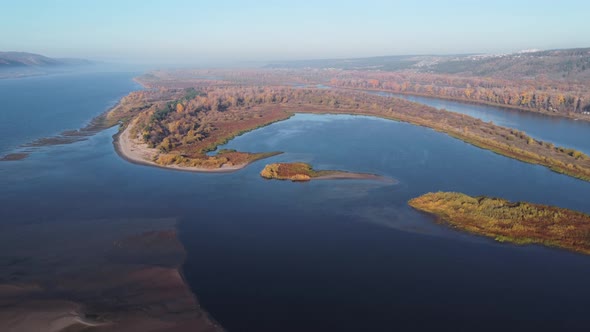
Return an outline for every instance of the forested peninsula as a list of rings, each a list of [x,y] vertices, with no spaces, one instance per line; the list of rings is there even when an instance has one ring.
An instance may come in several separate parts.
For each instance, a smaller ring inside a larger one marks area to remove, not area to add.
[[[590,180],[590,157],[578,151],[537,140],[518,130],[499,126],[465,115],[442,110],[396,98],[377,96],[361,92],[285,86],[257,86],[202,84],[201,86],[185,88],[159,88],[135,92],[124,98],[121,103],[106,115],[107,122],[118,121],[122,124],[122,131],[117,140],[118,150],[121,155],[129,160],[163,167],[200,171],[236,170],[253,161],[280,153],[271,151],[262,152],[220,151],[212,155],[208,152],[215,151],[218,146],[243,133],[288,118],[296,113],[337,114],[367,115],[405,122],[434,129],[481,148],[487,149],[502,155],[530,163],[542,165],[554,171],[588,181]]]

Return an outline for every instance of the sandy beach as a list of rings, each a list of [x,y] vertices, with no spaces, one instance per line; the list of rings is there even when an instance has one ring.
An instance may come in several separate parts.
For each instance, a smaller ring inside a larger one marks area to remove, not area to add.
[[[157,149],[149,148],[146,143],[141,142],[137,137],[131,137],[131,128],[135,125],[136,121],[134,120],[121,132],[115,136],[114,141],[115,149],[122,158],[130,162],[137,164],[175,170],[192,172],[215,173],[223,173],[234,172],[243,168],[249,165],[248,163],[238,165],[226,166],[225,165],[219,168],[185,167],[177,165],[160,165],[153,161],[154,158],[158,153]]]

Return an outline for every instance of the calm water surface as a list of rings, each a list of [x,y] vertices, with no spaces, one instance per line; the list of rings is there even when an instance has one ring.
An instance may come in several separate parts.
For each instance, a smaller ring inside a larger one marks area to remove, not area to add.
[[[393,96],[428,105],[436,108],[443,109],[472,116],[486,121],[493,121],[495,124],[506,127],[515,128],[525,132],[529,135],[541,140],[552,142],[558,146],[562,146],[579,150],[590,155],[590,122],[557,117],[505,108],[482,105],[477,105],[446,100],[433,98],[389,93],[383,92],[370,92],[380,95],[389,96]]]
[[[536,246],[516,247],[457,232],[435,223],[433,218],[408,208],[406,200],[429,191],[448,190],[563,206],[590,213],[590,184],[557,174],[544,168],[512,160],[472,146],[432,130],[396,122],[365,117],[337,115],[297,115],[291,119],[242,135],[223,147],[251,151],[285,151],[282,155],[254,163],[242,171],[229,174],[206,174],[172,171],[131,164],[118,157],[111,146],[115,127],[75,144],[46,148],[23,161],[0,163],[0,231],[7,232],[16,225],[67,221],[74,223],[87,219],[176,217],[179,221],[180,237],[189,254],[183,272],[203,307],[229,331],[365,331],[500,330],[519,328],[525,330],[585,330],[590,322],[590,257]],[[258,174],[266,163],[277,161],[306,161],[319,168],[383,174],[400,180],[398,185],[352,180],[297,183],[262,180]],[[82,124],[132,86],[127,76],[113,77],[111,82],[124,87],[91,105]],[[6,108],[18,107],[20,100],[0,92]],[[55,90],[55,100],[67,101],[72,91]],[[10,256],[10,244],[3,243],[0,260]],[[3,139],[10,135],[0,130]]]
[[[120,98],[130,92],[142,88],[131,80],[138,72],[91,72],[85,71],[16,79],[0,79],[0,155],[8,153],[22,144],[29,143],[33,140],[58,134],[65,130],[75,130],[87,124],[94,116],[98,115],[116,104]]]

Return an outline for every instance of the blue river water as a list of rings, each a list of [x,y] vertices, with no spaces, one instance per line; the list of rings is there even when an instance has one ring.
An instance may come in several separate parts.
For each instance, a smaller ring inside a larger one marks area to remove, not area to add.
[[[128,163],[117,155],[111,142],[116,127],[74,144],[43,148],[24,160],[0,163],[0,230],[7,233],[15,225],[87,220],[133,218],[177,218],[180,238],[188,253],[183,273],[202,306],[229,331],[415,331],[450,330],[493,331],[509,329],[532,330],[585,330],[589,324],[590,290],[590,257],[545,247],[503,244],[447,228],[428,215],[415,211],[406,205],[409,199],[430,191],[457,191],[560,206],[590,213],[590,183],[555,173],[545,168],[516,161],[470,145],[433,130],[397,122],[360,116],[298,114],[290,119],[244,134],[222,147],[248,151],[284,151],[281,155],[256,162],[241,171],[227,174],[208,174],[173,171]],[[95,81],[94,73],[84,77],[45,77],[55,89],[52,101],[31,98],[29,107],[48,111],[49,128],[13,138],[15,132],[0,131],[5,150],[41,136],[82,125],[133,88],[131,72],[103,76],[103,89],[119,86],[92,98],[101,85],[73,84],[70,80]],[[299,183],[262,180],[258,174],[266,163],[277,161],[305,161],[317,168],[376,173],[397,179],[399,184],[353,180],[328,180]],[[0,89],[3,113],[18,112],[22,93]],[[37,112],[24,112],[25,122],[13,114],[2,114],[22,130],[37,120]],[[13,89],[35,89],[36,80],[0,83]],[[10,252],[10,243],[1,243],[0,265]],[[60,105],[68,104],[75,119],[60,114]],[[70,99],[72,94],[88,96],[76,102]]]
[[[16,79],[6,79],[0,80],[0,136],[0,155],[6,154],[20,145],[32,142],[37,139],[58,134],[66,130],[73,130],[81,128],[93,118],[116,104],[119,99],[131,91],[141,89],[139,85],[131,80],[138,72],[121,72],[85,71]]]
[[[378,95],[387,96],[392,96],[431,106],[436,108],[469,115],[481,119],[486,122],[491,121],[496,124],[501,126],[518,129],[525,132],[529,135],[541,140],[552,142],[558,146],[562,146],[582,151],[590,156],[590,122],[584,121],[578,121],[571,119],[505,108],[481,105],[476,105],[447,100],[426,97],[387,93],[385,92],[371,92]]]

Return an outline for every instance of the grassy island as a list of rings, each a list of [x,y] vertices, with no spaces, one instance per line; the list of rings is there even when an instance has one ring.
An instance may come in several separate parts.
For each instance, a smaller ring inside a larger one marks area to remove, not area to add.
[[[314,170],[309,164],[300,162],[296,162],[292,163],[275,163],[267,165],[265,167],[260,173],[261,176],[266,179],[289,180],[296,182],[302,182],[309,181],[313,179],[354,179],[379,180],[393,183],[396,182],[392,179],[372,174],[362,173],[357,173],[334,170]]]
[[[562,208],[522,202],[513,203],[503,199],[482,196],[474,197],[459,193],[449,192],[438,192],[436,193],[429,193],[409,201],[409,205],[419,210],[434,214],[455,228],[469,232],[494,238],[499,241],[520,244],[539,244],[566,249],[590,255],[590,216],[582,213]]]

